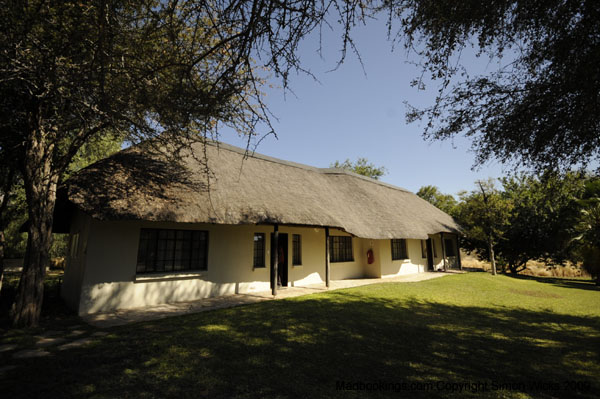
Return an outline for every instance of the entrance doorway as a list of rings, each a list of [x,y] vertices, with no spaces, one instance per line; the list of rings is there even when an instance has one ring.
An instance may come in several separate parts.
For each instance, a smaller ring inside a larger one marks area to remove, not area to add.
[[[433,245],[431,238],[430,238],[426,240],[427,262],[427,270],[429,271],[433,271],[434,269],[434,262],[433,258],[432,243]]]
[[[277,277],[278,287],[287,287],[288,283],[288,234],[284,233],[279,233],[278,245],[279,249],[279,255],[277,273]],[[272,271],[274,267],[274,260],[275,254],[274,250],[275,246],[274,234],[271,232],[271,260],[270,265]],[[271,277],[271,289],[273,286],[273,272],[270,273]]]

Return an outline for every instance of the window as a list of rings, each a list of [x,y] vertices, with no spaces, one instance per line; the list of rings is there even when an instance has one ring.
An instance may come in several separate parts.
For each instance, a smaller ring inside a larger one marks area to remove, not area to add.
[[[421,240],[421,255],[423,259],[426,259],[427,257],[427,248],[426,250],[427,245],[427,241],[425,240]]]
[[[431,243],[432,245],[433,254],[434,258],[437,258],[438,257],[436,247],[436,243],[435,239],[432,239]]]
[[[293,258],[293,265],[300,265],[302,264],[301,253],[301,236],[298,234],[293,234],[292,240]]]
[[[353,261],[352,237],[348,236],[330,236],[330,262],[346,262]]]
[[[173,272],[193,270],[207,270],[208,231],[190,230],[150,229],[141,229],[138,251],[137,266],[137,273],[168,272]]]
[[[454,241],[451,239],[444,239],[444,241],[446,256],[456,256],[455,249]]]
[[[404,239],[392,239],[391,241],[392,253],[392,260],[397,260],[408,259],[407,249],[406,244],[406,240]]]
[[[265,268],[265,233],[254,233],[254,247],[253,268]]]

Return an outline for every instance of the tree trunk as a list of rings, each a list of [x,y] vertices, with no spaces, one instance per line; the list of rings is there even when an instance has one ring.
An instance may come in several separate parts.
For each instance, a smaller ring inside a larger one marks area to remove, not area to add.
[[[1,295],[3,281],[4,265],[4,258],[5,238],[4,231],[0,229],[0,293]]]
[[[512,274],[517,274],[521,271],[524,270],[526,265],[527,261],[522,261],[518,263],[512,263],[510,266],[511,275]]]
[[[493,244],[491,239],[489,239],[488,244],[489,248],[490,260],[492,267],[492,275],[497,275],[496,265],[494,251]]]
[[[52,236],[53,215],[56,198],[56,189],[59,175],[52,170],[52,158],[53,146],[47,142],[44,132],[37,130],[29,138],[22,167],[22,172],[27,201],[29,222],[27,248],[16,298],[11,310],[13,325],[17,327],[26,326],[32,327],[38,324],[43,300],[44,282],[46,268],[49,264],[49,254]]]
[[[0,203],[0,295],[2,290],[4,267],[5,236],[4,231],[7,225],[5,213],[10,199],[11,192],[13,185],[13,180],[15,173],[15,168],[11,167],[6,179],[5,183],[2,189],[2,199]]]

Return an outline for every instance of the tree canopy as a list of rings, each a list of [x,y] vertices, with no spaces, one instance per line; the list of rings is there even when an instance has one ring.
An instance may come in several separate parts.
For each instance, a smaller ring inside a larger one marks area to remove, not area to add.
[[[498,179],[502,187],[496,187],[496,180],[477,181],[475,190],[461,192],[458,199],[450,210],[452,215],[463,228],[462,248],[469,252],[475,252],[480,258],[498,262],[504,271],[507,267],[513,274],[524,270],[528,261],[533,260],[552,265],[562,264],[567,261],[578,262],[583,260],[583,264],[593,276],[600,274],[598,267],[598,255],[600,251],[600,218],[600,185],[598,177],[582,173],[559,173],[548,171],[539,176],[523,173]],[[447,196],[434,187],[426,186],[419,189],[419,195],[435,205]]]
[[[460,196],[461,203],[456,212],[457,218],[464,230],[465,238],[463,245],[469,250],[476,250],[482,255],[488,258],[492,265],[492,273],[496,275],[496,259],[495,251],[498,244],[504,237],[508,224],[513,205],[506,199],[496,187],[492,178],[488,180],[475,182],[478,188],[468,193],[463,191]]]
[[[597,279],[596,284],[600,286],[600,178],[596,177],[587,180],[583,194],[578,202],[579,206],[579,216],[576,220],[576,224],[573,230],[575,235],[575,240],[578,245],[578,250],[583,262],[583,267],[593,276]]]
[[[513,205],[504,234],[504,238],[497,247],[498,254],[514,274],[523,270],[529,260],[535,260],[547,263],[561,263],[572,257],[571,234],[572,225],[576,222],[578,212],[577,201],[582,194],[585,180],[583,176],[573,173],[559,174],[551,172],[547,172],[539,177],[531,175],[523,174],[500,179],[503,187],[503,197]]]
[[[348,159],[342,162],[337,160],[329,166],[333,168],[338,168],[350,171],[360,175],[366,176],[377,180],[385,174],[386,170],[384,166],[378,167],[372,163],[366,158],[359,158],[353,162]]]
[[[432,106],[408,111],[409,120],[423,119],[427,122],[425,136],[432,139],[447,139],[461,134],[471,139],[478,165],[494,158],[504,163],[512,163],[542,170],[559,167],[584,166],[600,157],[600,2],[593,0],[557,0],[525,2],[513,0],[473,2],[406,0],[392,1],[398,7],[391,13],[402,18],[399,35],[421,58],[422,66],[434,80],[440,81],[439,96]],[[495,70],[490,63],[483,74],[474,74],[459,56],[472,47],[478,55],[502,61]],[[422,85],[424,80],[417,80],[415,84]]]
[[[449,194],[444,194],[440,191],[438,187],[430,185],[426,185],[428,186],[423,186],[417,191],[416,195],[420,197],[429,202],[438,208],[452,216],[455,216],[456,208],[458,203],[455,197]]]

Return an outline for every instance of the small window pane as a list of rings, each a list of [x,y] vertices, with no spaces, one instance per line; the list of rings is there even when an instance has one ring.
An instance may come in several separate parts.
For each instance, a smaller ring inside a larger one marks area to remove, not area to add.
[[[302,264],[301,253],[301,236],[298,234],[294,234],[293,237],[293,265],[300,265]]]
[[[399,260],[408,259],[407,247],[405,239],[392,239],[391,241],[392,255],[392,260]]]
[[[346,236],[330,236],[330,262],[348,262],[353,261],[352,237]]]
[[[254,233],[254,244],[253,267],[255,268],[261,268],[265,267],[265,233]]]

